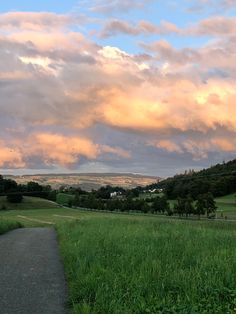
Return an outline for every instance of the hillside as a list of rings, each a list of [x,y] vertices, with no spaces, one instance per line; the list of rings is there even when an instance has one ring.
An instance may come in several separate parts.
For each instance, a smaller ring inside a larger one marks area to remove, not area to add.
[[[184,197],[190,194],[194,199],[200,194],[210,192],[216,197],[223,196],[232,193],[236,192],[236,159],[226,163],[218,164],[209,168],[202,170],[198,172],[190,171],[184,174],[176,175],[160,182],[156,184],[152,184],[147,188],[163,188],[169,199],[175,199],[178,197]]]
[[[0,196],[0,209],[5,208],[5,210],[24,210],[43,209],[52,209],[57,208],[60,206],[48,200],[36,197],[34,197],[24,196],[23,201],[20,203],[15,204],[11,203],[8,202],[5,196]],[[3,213],[3,211],[0,212]]]
[[[79,187],[85,190],[90,191],[93,189],[98,189],[102,186],[108,185],[115,186],[120,186],[126,188],[133,188],[137,186],[144,186],[152,184],[157,182],[161,179],[159,177],[155,177],[136,174],[131,174],[101,173],[84,173],[82,174],[55,174],[35,175],[13,176],[4,176],[4,178],[9,178],[15,180],[19,184],[25,184],[30,181],[36,182],[42,185],[51,185],[52,189],[57,189],[61,186],[70,187]]]

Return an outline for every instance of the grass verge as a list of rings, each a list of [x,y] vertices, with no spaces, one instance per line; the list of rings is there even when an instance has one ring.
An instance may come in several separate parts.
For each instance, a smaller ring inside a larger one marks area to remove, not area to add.
[[[14,229],[21,228],[22,226],[22,224],[18,222],[13,221],[3,220],[0,219],[0,235],[5,233],[9,231]]]

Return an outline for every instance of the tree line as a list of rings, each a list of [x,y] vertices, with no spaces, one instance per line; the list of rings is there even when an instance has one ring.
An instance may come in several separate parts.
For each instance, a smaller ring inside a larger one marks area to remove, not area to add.
[[[175,204],[171,207],[169,202],[166,196],[157,196],[152,199],[144,199],[128,197],[120,199],[117,198],[113,199],[107,199],[97,198],[95,194],[89,193],[86,195],[82,195],[76,192],[74,199],[70,199],[69,206],[105,211],[136,212],[158,214],[156,213],[163,214],[170,216],[174,215],[178,215],[181,217],[197,216],[200,220],[200,217],[205,215],[209,218],[213,218],[215,214],[217,208],[212,193],[207,193],[199,196],[195,202],[189,195],[187,198],[178,198]]]
[[[6,196],[8,201],[12,203],[19,203],[23,200],[23,196],[30,196],[39,197],[51,200],[56,201],[56,191],[53,191],[50,185],[40,185],[39,183],[31,181],[25,184],[17,184],[17,182],[11,179],[5,179],[0,174],[0,196]]]
[[[196,172],[192,170],[183,174],[176,175],[160,182],[151,185],[145,188],[148,189],[159,188],[163,189],[169,200],[170,199],[177,199],[178,197],[185,198],[190,195],[194,200],[197,200],[198,196],[207,193],[211,193],[215,197],[223,196],[232,193],[236,192],[236,159],[227,163],[219,164],[215,166]]]

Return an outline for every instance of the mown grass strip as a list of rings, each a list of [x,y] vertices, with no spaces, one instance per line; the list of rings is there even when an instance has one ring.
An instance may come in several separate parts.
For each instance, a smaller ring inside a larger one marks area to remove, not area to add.
[[[54,225],[56,224],[54,222],[37,219],[31,218],[25,216],[19,215],[16,216],[18,217],[29,221],[41,223],[45,224]]]
[[[57,215],[55,214],[52,216],[62,218],[67,218],[75,220],[78,220],[80,218],[78,217],[71,216],[65,215]]]

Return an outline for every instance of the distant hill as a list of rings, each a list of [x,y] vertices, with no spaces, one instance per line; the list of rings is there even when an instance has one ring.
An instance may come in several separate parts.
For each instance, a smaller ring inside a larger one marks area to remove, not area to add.
[[[15,180],[19,184],[24,184],[30,181],[37,182],[42,185],[51,185],[53,189],[57,189],[62,186],[69,187],[79,187],[85,190],[90,191],[93,189],[98,189],[102,186],[108,185],[115,186],[120,186],[126,188],[133,188],[137,186],[144,186],[159,182],[160,178],[159,177],[147,176],[138,174],[126,173],[122,174],[114,173],[80,173],[82,174],[74,173],[69,174],[48,174],[34,175],[12,176],[4,176],[4,178],[9,178]]]
[[[146,188],[163,188],[169,199],[175,199],[178,197],[184,197],[190,194],[194,199],[200,194],[211,192],[215,196],[223,196],[232,193],[236,192],[236,159],[226,163],[218,164],[209,168],[202,170],[198,172],[194,172],[193,170],[187,171],[184,174],[176,175],[160,182],[151,185]]]

